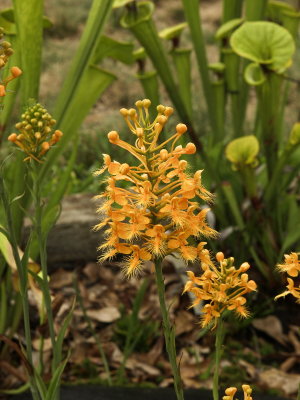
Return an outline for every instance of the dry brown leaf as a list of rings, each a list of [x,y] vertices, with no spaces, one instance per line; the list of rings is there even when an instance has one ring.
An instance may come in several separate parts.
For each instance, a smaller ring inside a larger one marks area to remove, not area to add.
[[[126,369],[132,370],[136,372],[137,369],[139,369],[151,376],[159,376],[160,374],[160,370],[150,365],[139,361],[133,357],[131,357],[127,360],[126,365]]]
[[[100,268],[99,264],[90,262],[92,263],[87,263],[83,270],[83,272],[88,279],[89,277],[89,282],[91,283],[96,282],[99,278],[99,272]]]
[[[119,319],[121,315],[119,311],[116,307],[110,306],[112,307],[105,307],[101,309],[97,310],[89,310],[88,309],[87,314],[90,318],[99,322],[110,323],[115,321]]]
[[[257,329],[265,333],[280,343],[280,344],[285,345],[287,341],[287,337],[286,336],[283,332],[282,325],[280,321],[277,317],[273,316],[270,315],[265,318],[253,320],[252,325]]]
[[[278,369],[272,368],[271,369],[264,371],[259,374],[259,383],[265,387],[269,389],[276,389],[282,391],[286,395],[290,395],[296,393],[298,389],[300,382],[300,374],[288,374]]]
[[[280,365],[280,370],[286,372],[287,372],[294,366],[297,361],[297,357],[293,356],[292,356],[288,358]]]
[[[64,287],[67,286],[73,285],[74,274],[73,273],[60,268],[51,275],[50,283],[50,287],[54,289],[59,289]]]
[[[246,370],[250,378],[252,378],[252,379],[257,377],[258,372],[256,367],[248,362],[242,359],[241,358],[238,362],[238,364]]]
[[[177,315],[175,319],[175,327],[176,335],[178,336],[184,333],[188,332],[192,330],[196,327],[195,320],[192,314],[186,311],[180,311]]]
[[[288,333],[288,338],[291,343],[293,346],[296,352],[296,353],[300,354],[300,342],[297,336],[299,329],[299,327],[297,332],[295,332],[292,330],[291,329]]]

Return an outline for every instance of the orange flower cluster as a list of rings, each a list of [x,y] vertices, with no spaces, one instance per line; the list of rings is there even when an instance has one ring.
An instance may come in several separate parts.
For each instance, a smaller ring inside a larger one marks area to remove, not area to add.
[[[1,26],[0,29],[0,70],[4,68],[8,62],[9,58],[13,53],[13,48],[12,50],[11,45],[9,42],[2,40],[2,39],[4,35],[4,30]],[[6,88],[8,83],[22,74],[22,73],[21,69],[15,66],[11,68],[10,69],[10,75],[4,79],[0,79],[0,98],[4,97],[6,94]]]
[[[278,264],[277,267],[279,271],[283,273],[287,273],[290,277],[295,278],[297,278],[300,272],[300,261],[299,257],[300,253],[298,253],[292,252],[291,254],[287,255],[284,256],[285,259],[283,264]],[[300,303],[300,289],[299,282],[296,287],[295,284],[294,280],[288,277],[287,276],[288,285],[286,286],[288,290],[279,295],[275,297],[275,300],[288,294],[292,294],[297,300],[297,303]]]
[[[237,388],[235,387],[230,387],[225,390],[225,396],[223,396],[223,400],[234,400],[234,396],[237,391]],[[252,400],[252,395],[251,397],[252,391],[251,386],[244,384],[242,387],[244,395],[244,400]]]
[[[201,262],[203,273],[200,277],[196,277],[194,273],[190,271],[187,272],[189,279],[185,285],[184,292],[190,292],[194,294],[195,298],[191,308],[203,301],[208,301],[202,309],[203,313],[201,324],[204,327],[213,322],[215,327],[218,319],[225,310],[233,310],[239,316],[246,318],[250,315],[245,305],[246,301],[245,294],[256,290],[257,285],[253,280],[249,280],[248,274],[244,273],[251,267],[247,262],[243,263],[238,269],[233,265],[234,261],[232,257],[225,259],[224,254],[220,252],[216,254],[216,258],[219,263],[218,267],[213,263],[207,251],[206,255],[206,259]]]
[[[203,249],[195,244],[195,239],[201,236],[213,236],[217,233],[206,224],[206,215],[209,209],[201,207],[197,200],[211,201],[212,196],[201,184],[201,171],[190,174],[188,162],[180,157],[196,153],[196,146],[192,143],[188,143],[184,146],[176,144],[187,130],[186,124],[177,124],[175,133],[162,143],[158,143],[159,136],[173,111],[171,107],[161,105],[157,107],[158,114],[154,121],[150,122],[149,113],[150,100],[146,99],[135,102],[137,109],[121,109],[120,111],[135,138],[135,144],[132,145],[122,140],[116,130],[108,133],[109,142],[129,151],[137,160],[139,165],[133,166],[112,160],[109,155],[104,154],[104,167],[96,172],[96,176],[108,170],[109,175],[105,192],[97,197],[105,200],[97,211],[107,217],[94,228],[99,230],[108,225],[105,243],[99,246],[99,250],[105,251],[99,261],[110,258],[119,252],[128,256],[125,265],[125,274],[129,276],[139,272],[144,261],[176,252],[186,261],[194,261]]]
[[[53,131],[53,126],[56,122],[47,111],[47,110],[38,103],[33,106],[28,108],[26,112],[22,116],[22,121],[17,123],[15,127],[19,130],[20,134],[12,133],[8,138],[8,140],[14,143],[26,153],[28,157],[23,160],[26,161],[33,159],[41,164],[43,155],[50,149],[50,147],[58,142],[63,135],[61,131],[57,130]]]

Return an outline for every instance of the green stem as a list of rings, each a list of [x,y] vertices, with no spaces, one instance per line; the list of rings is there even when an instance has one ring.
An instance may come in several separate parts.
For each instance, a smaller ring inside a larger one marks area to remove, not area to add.
[[[155,268],[157,289],[158,293],[163,323],[163,327],[167,351],[172,370],[174,381],[174,386],[176,394],[178,400],[183,400],[184,396],[181,377],[180,374],[180,369],[176,359],[176,354],[175,335],[174,326],[172,325],[170,320],[165,298],[165,290],[164,279],[162,271],[162,259],[155,259]]]
[[[27,359],[31,366],[33,366],[32,349],[32,342],[30,326],[29,307],[29,303],[27,291],[27,285],[28,279],[27,270],[23,267],[22,262],[20,258],[16,236],[14,228],[13,219],[9,202],[4,185],[3,179],[0,175],[0,196],[2,200],[7,221],[7,225],[9,234],[10,242],[12,249],[14,259],[17,267],[20,283],[20,291],[23,309],[24,329],[25,333],[26,349],[26,353]],[[34,376],[30,376],[30,387],[33,399],[35,400],[39,400],[39,396]]]
[[[272,176],[277,163],[278,153],[278,148],[280,132],[279,120],[280,116],[280,104],[281,86],[283,79],[283,77],[273,72],[269,72],[266,76],[268,76],[264,84],[258,90],[260,105],[260,114],[262,129],[262,141],[266,158],[267,169],[269,180]]]
[[[53,350],[52,375],[54,373],[59,364],[61,360],[61,355],[56,353],[56,337],[54,327],[54,321],[51,303],[52,303],[51,298],[50,289],[48,280],[47,261],[46,245],[47,237],[42,229],[42,214],[41,191],[41,183],[39,178],[38,171],[39,166],[34,164],[32,167],[32,174],[34,202],[35,212],[35,229],[37,237],[39,249],[40,261],[42,273],[43,287],[43,294],[46,308],[50,337]]]
[[[268,1],[269,0],[246,0],[245,11],[246,20],[249,21],[255,21],[263,19],[264,17]]]
[[[216,120],[214,99],[214,95],[209,75],[208,64],[204,37],[202,29],[199,5],[199,0],[182,0],[184,10],[186,19],[189,25],[190,30],[196,56],[198,65],[199,72],[202,82],[203,89],[207,106],[208,114],[211,126],[213,133],[217,132],[218,126],[217,128]]]
[[[218,321],[216,330],[215,351],[215,364],[213,380],[213,400],[219,400],[219,373],[221,357],[222,353],[223,335],[223,324],[222,317],[220,317]]]

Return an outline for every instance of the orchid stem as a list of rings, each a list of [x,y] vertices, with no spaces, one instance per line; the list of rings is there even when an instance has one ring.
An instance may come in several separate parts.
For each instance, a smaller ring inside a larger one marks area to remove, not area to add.
[[[172,370],[174,381],[174,386],[177,398],[177,400],[184,400],[184,396],[181,377],[180,374],[180,368],[177,363],[176,356],[175,333],[175,329],[171,322],[166,304],[165,293],[165,288],[164,279],[162,271],[162,259],[155,259],[155,265],[156,281],[158,294],[163,323],[163,328],[165,339],[166,347],[170,362]]]
[[[217,324],[216,334],[215,347],[215,364],[213,380],[213,400],[219,400],[219,373],[221,357],[222,353],[223,335],[223,322],[221,317],[220,317]]]

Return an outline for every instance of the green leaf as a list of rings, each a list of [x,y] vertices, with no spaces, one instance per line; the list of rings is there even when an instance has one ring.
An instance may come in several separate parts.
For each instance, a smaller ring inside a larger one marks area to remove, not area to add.
[[[166,28],[159,32],[159,37],[166,40],[172,40],[172,39],[180,37],[180,36],[185,28],[187,27],[187,23],[185,22],[184,22],[171,27]]]
[[[225,64],[221,62],[217,62],[215,63],[210,63],[208,66],[209,70],[210,70],[216,73],[217,74],[221,74],[222,76],[225,70]]]
[[[284,71],[290,66],[292,61],[291,58],[295,51],[295,44],[292,36],[286,29],[272,22],[266,22],[257,21],[253,22],[246,22],[231,35],[230,43],[234,51],[239,55],[259,64],[263,64],[266,67],[278,73],[282,73]]]
[[[102,31],[107,18],[111,10],[112,4],[112,0],[101,0],[103,1],[94,0],[92,4],[84,31],[80,41],[79,47],[74,57],[63,87],[58,100],[57,101],[54,114],[57,119],[59,126],[71,101],[74,97],[78,85],[84,73],[89,66],[94,54],[100,40]]]
[[[237,167],[245,165],[256,165],[256,157],[259,151],[259,143],[257,139],[253,134],[248,136],[244,136],[236,139],[230,142],[226,147],[225,152],[227,159],[233,163]]]
[[[116,9],[114,8],[119,8],[123,7],[123,6],[128,4],[134,1],[135,0],[114,0],[113,3],[113,8]]]
[[[300,142],[300,122],[298,122],[293,125],[293,126],[289,136],[288,143],[293,146],[297,146]]]
[[[233,31],[237,28],[243,23],[244,19],[242,18],[237,18],[230,20],[222,25],[221,26],[217,31],[215,35],[215,39],[220,40],[229,37]]]
[[[10,389],[4,390],[6,389],[0,389],[0,393],[6,394],[9,395],[15,395],[23,393],[29,389],[30,387],[30,383],[28,382],[21,386],[16,389]]]
[[[134,63],[134,58],[132,53],[133,53],[134,46],[132,42],[122,42],[104,35],[103,35],[100,40],[93,57],[92,64],[96,64],[106,57],[110,57],[114,59],[122,62],[129,65]]]
[[[269,1],[267,8],[267,16],[269,20],[279,23],[283,23],[283,12],[288,11],[293,11],[295,10],[292,6],[287,3],[282,1],[278,1],[274,0],[275,1]]]
[[[244,72],[244,76],[245,80],[249,85],[254,86],[258,86],[262,84],[266,81],[266,77],[260,65],[256,63],[251,63],[249,64],[248,64]]]
[[[145,50],[144,47],[140,47],[140,48],[136,50],[133,52],[133,56],[136,62],[138,60],[142,60],[146,59],[147,55]]]
[[[60,380],[63,372],[68,361],[70,356],[70,351],[68,355],[66,358],[58,367],[55,371],[53,376],[50,382],[46,395],[45,400],[51,400],[55,399],[56,395],[55,397],[56,392],[60,385]]]
[[[63,322],[62,326],[58,334],[54,351],[58,354],[61,355],[62,351],[63,342],[66,332],[67,329],[70,323],[71,319],[73,315],[74,310],[76,303],[76,298],[74,298],[71,308]]]
[[[21,53],[21,69],[23,70],[23,74],[21,82],[21,88],[22,104],[25,105],[30,97],[31,98],[38,99],[39,93],[39,84],[41,68],[42,45],[43,41],[43,0],[14,0],[13,3],[14,4],[15,18],[17,29],[17,36],[19,44],[19,48],[22,49]]]

